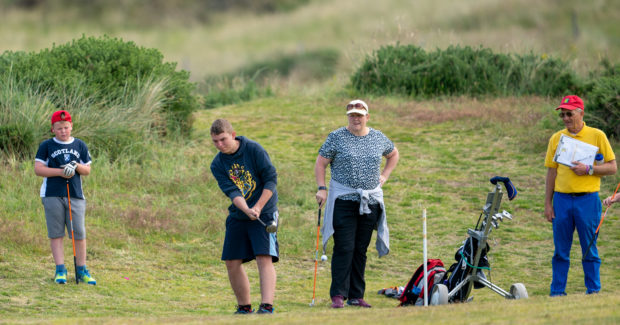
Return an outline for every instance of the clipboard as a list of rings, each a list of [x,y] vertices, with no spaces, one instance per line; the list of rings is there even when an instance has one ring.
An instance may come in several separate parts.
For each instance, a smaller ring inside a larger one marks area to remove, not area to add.
[[[567,136],[562,133],[554,156],[554,161],[560,164],[570,167],[576,166],[571,162],[578,161],[587,165],[593,165],[594,163],[595,157],[599,149],[598,147]]]

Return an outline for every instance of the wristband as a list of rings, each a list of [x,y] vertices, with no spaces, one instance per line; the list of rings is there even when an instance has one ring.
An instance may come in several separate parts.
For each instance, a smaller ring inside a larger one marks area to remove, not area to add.
[[[320,191],[321,190],[327,190],[327,187],[325,186],[318,186],[318,190]]]

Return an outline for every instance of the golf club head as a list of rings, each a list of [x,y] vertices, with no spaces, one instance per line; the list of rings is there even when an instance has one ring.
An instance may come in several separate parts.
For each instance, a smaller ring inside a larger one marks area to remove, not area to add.
[[[278,225],[276,220],[274,220],[268,224],[266,224],[258,217],[257,219],[265,228],[268,233],[273,233],[277,232]]]

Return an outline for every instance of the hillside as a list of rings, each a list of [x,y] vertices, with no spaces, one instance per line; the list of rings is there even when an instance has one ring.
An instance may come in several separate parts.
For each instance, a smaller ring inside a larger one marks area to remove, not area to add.
[[[344,106],[349,100],[348,77],[366,55],[385,44],[414,44],[430,49],[456,44],[488,47],[502,53],[534,53],[562,57],[584,76],[605,56],[618,63],[620,2],[605,0],[591,2],[514,0],[424,1],[341,1],[315,0],[291,12],[255,15],[226,14],[207,24],[172,22],[140,29],[113,18],[100,25],[54,13],[16,11],[0,12],[0,51],[36,51],[86,35],[107,34],[160,50],[168,60],[191,72],[193,81],[201,81],[206,75],[226,73],[276,55],[324,48],[337,49],[342,58],[330,79],[308,82],[296,76],[272,82],[275,96],[208,110],[196,110],[191,138],[155,140],[142,159],[120,159],[111,164],[107,156],[94,157],[92,174],[83,180],[87,202],[88,266],[99,283],[95,287],[70,283],[61,287],[53,283],[53,265],[39,193],[42,179],[34,175],[32,160],[19,160],[3,154],[0,175],[0,324],[55,323],[131,324],[140,323],[239,323],[240,319],[232,316],[235,303],[224,265],[220,258],[228,201],[220,191],[208,167],[216,152],[209,135],[209,126],[215,118],[229,118],[239,134],[260,142],[268,151],[278,171],[281,221],[279,234],[281,261],[277,266],[276,316],[264,319],[252,315],[250,320],[261,323],[398,323],[529,323],[534,324],[577,323],[616,324],[620,319],[616,306],[620,303],[620,205],[610,207],[599,237],[603,291],[596,296],[585,296],[577,235],[573,246],[566,298],[548,298],[553,248],[551,225],[543,217],[545,169],[543,163],[548,137],[562,126],[554,110],[560,98],[519,97],[474,99],[465,97],[424,100],[395,97],[363,97],[370,105],[370,126],[384,132],[397,145],[402,158],[385,187],[392,253],[379,260],[371,242],[367,270],[367,299],[373,306],[372,310],[329,309],[330,261],[319,264],[316,307],[311,307],[317,210],[313,169],[318,149],[330,131],[345,124]],[[491,281],[506,290],[519,281],[526,286],[530,299],[516,301],[506,300],[487,289],[475,290],[471,303],[423,308],[395,308],[398,301],[375,294],[381,288],[405,285],[422,259],[422,210],[427,209],[429,256],[450,265],[466,234],[476,223],[491,187],[491,176],[509,176],[520,193],[514,201],[504,200],[502,207],[515,217],[494,230],[490,242]],[[256,263],[247,264],[254,305],[259,301]],[[601,197],[611,194],[620,180],[620,174],[602,179]],[[72,280],[71,243],[65,239],[65,260]],[[620,144],[616,139],[612,144],[617,156],[620,152]],[[577,12],[577,34],[570,13]]]

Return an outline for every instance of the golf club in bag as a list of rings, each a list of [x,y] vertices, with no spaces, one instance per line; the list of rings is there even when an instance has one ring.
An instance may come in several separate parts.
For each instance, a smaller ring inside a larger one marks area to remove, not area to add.
[[[75,278],[76,284],[79,284],[77,266],[76,257],[76,253],[73,227],[72,216],[72,212],[70,196],[69,184],[68,179],[66,183],[67,189],[67,195],[69,211],[70,218],[71,234],[73,253],[74,260]]]
[[[430,295],[430,305],[437,305],[454,302],[466,302],[471,292],[472,287],[477,288],[487,287],[493,291],[508,299],[518,299],[529,298],[523,283],[516,283],[511,286],[509,293],[486,279],[483,270],[491,270],[487,256],[489,248],[487,240],[492,229],[497,229],[504,218],[512,220],[512,215],[506,211],[499,212],[500,205],[503,194],[499,182],[503,183],[510,200],[514,199],[517,194],[517,190],[507,177],[500,177],[496,176],[489,180],[494,186],[493,192],[488,193],[486,203],[476,225],[475,229],[467,229],[468,237],[456,253],[455,258],[457,262],[450,267],[443,284],[435,284]]]
[[[278,212],[275,212],[274,215],[274,219],[268,224],[267,224],[260,219],[260,217],[261,216],[257,217],[257,219],[265,228],[268,233],[273,233],[277,232],[278,228]]]

